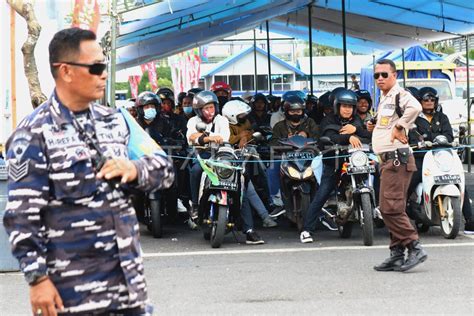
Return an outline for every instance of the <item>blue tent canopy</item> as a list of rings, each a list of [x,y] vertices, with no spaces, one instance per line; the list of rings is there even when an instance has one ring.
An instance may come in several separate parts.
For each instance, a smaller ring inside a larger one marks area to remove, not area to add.
[[[312,4],[313,42],[338,47],[342,46],[341,0],[261,0],[257,1],[245,0],[174,0],[156,3],[122,14],[117,43],[117,69],[126,68],[156,59],[161,58],[241,32],[258,27],[263,22],[269,20],[271,30],[301,39],[307,39],[308,10],[307,5]],[[384,50],[401,48],[454,37],[464,34],[474,33],[474,5],[473,1],[455,0],[418,0],[402,1],[380,0],[346,0],[346,25],[348,49],[356,52],[367,53],[377,53]]]

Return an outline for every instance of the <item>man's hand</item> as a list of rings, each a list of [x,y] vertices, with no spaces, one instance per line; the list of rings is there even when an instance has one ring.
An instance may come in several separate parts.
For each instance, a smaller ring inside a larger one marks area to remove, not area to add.
[[[394,143],[395,139],[396,139],[402,143],[403,144],[407,144],[408,142],[404,127],[402,130],[401,128],[401,130],[395,127],[394,129],[393,127],[391,138],[391,143]]]
[[[218,144],[222,144],[223,142],[223,138],[219,135],[216,135],[212,136],[208,136],[208,140],[209,142],[213,142]]]
[[[353,148],[361,148],[362,146],[362,144],[359,138],[355,136],[351,136],[349,139],[349,141]]]
[[[127,183],[132,182],[137,179],[138,173],[137,169],[133,163],[129,160],[121,158],[111,159],[107,160],[97,175],[97,178],[100,179],[104,178],[108,180],[113,178],[120,177],[121,179],[121,183]]]
[[[243,148],[247,143],[248,142],[248,138],[244,136],[243,138],[242,136],[239,142],[239,148]]]
[[[56,288],[52,282],[48,279],[46,280],[41,280],[38,284],[30,286],[30,301],[33,313],[33,315],[52,316],[57,316],[57,310],[61,310],[64,308],[62,300]]]
[[[376,125],[371,122],[369,120],[367,123],[367,129],[370,133],[371,132],[374,130],[375,126]]]
[[[346,134],[351,135],[355,133],[356,131],[356,127],[350,124],[348,124],[344,126],[339,130],[340,135],[341,134]]]
[[[297,134],[303,137],[308,138],[308,134],[304,131],[301,131]]]

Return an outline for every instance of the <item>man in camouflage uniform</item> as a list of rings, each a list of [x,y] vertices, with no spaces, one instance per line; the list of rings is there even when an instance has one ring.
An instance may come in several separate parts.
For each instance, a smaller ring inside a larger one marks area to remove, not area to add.
[[[14,254],[30,286],[30,299],[34,315],[78,314],[83,315],[108,314],[143,315],[148,302],[139,241],[139,226],[127,192],[128,187],[147,191],[166,188],[172,184],[174,175],[172,165],[165,157],[155,153],[130,162],[127,149],[130,133],[122,113],[92,102],[103,97],[107,77],[102,51],[93,32],[74,28],[57,32],[50,44],[50,62],[56,88],[50,99],[39,107],[20,124],[7,143],[8,175],[8,201],[4,222]]]

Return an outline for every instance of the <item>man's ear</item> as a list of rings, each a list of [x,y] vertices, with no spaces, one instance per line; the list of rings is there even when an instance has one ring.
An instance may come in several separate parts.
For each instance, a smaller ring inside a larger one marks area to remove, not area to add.
[[[70,83],[72,82],[72,74],[73,70],[71,66],[70,68],[69,65],[65,64],[61,64],[58,68],[58,77],[65,82]]]

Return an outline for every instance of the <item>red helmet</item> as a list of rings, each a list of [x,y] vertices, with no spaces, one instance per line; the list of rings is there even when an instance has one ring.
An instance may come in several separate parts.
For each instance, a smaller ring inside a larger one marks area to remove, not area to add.
[[[218,81],[220,82],[216,82],[211,86],[210,90],[215,93],[216,92],[222,90],[226,91],[227,92],[229,97],[231,96],[232,90],[230,86],[226,83],[222,81]]]

